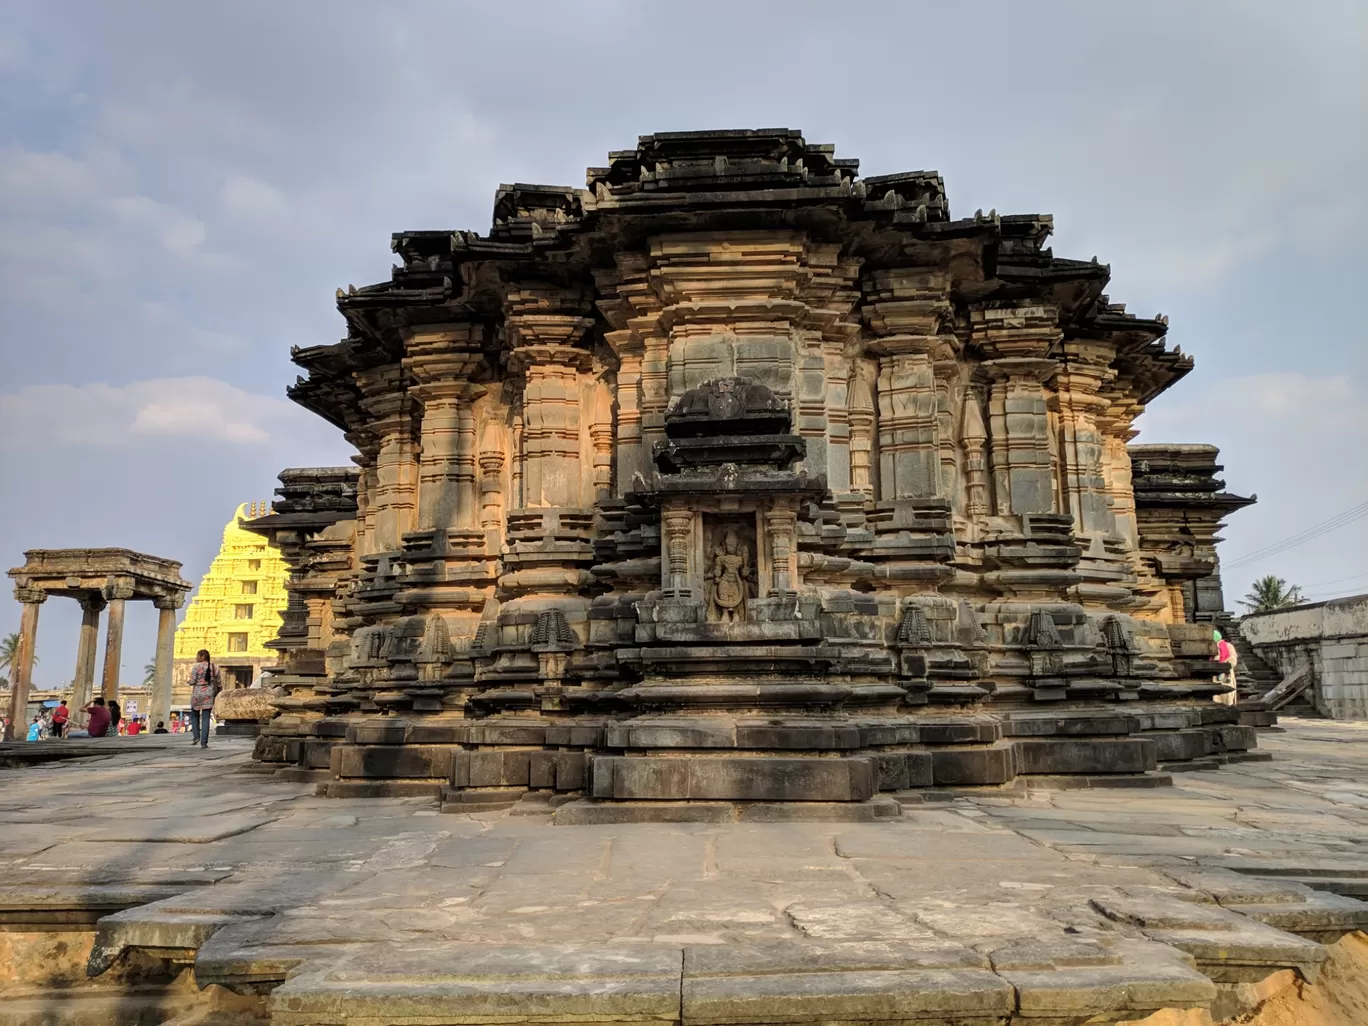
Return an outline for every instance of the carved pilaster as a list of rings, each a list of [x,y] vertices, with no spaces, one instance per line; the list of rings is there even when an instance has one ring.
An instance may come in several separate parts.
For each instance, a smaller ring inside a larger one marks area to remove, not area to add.
[[[987,358],[982,367],[989,379],[989,465],[993,480],[993,498],[997,515],[1058,512],[1052,439],[1044,384],[1056,370],[1055,349],[1061,337],[1056,307],[1042,304],[994,303],[971,308],[973,340]]]
[[[523,376],[521,504],[522,508],[583,507],[588,488],[582,460],[582,401],[581,374],[589,368],[592,355],[578,346],[586,330],[594,324],[589,318],[565,310],[581,303],[578,295],[564,294],[554,289],[527,289],[510,291],[507,301],[507,318],[514,349],[509,361],[510,370]]]
[[[592,449],[593,496],[596,502],[606,500],[613,495],[613,411],[612,395],[607,383],[601,379],[594,383],[593,416],[590,428],[590,438]]]
[[[1086,536],[1115,534],[1104,468],[1104,439],[1096,420],[1108,407],[1108,400],[1097,393],[1114,375],[1108,365],[1113,352],[1110,344],[1071,340],[1063,344],[1063,361],[1053,380],[1059,421],[1059,448],[1066,512],[1073,514],[1076,533]]]
[[[690,586],[690,566],[694,540],[694,512],[686,509],[671,509],[662,511],[662,530],[664,542],[664,558],[663,562],[665,594],[670,597],[689,597],[692,593]]]
[[[851,490],[872,499],[875,495],[875,466],[873,461],[877,403],[875,389],[878,371],[876,361],[858,358],[852,364],[848,398],[849,410]]]
[[[986,452],[987,446],[987,434],[984,423],[981,398],[975,388],[968,388],[964,393],[960,438],[964,454],[965,489],[966,495],[966,515],[971,518],[987,516],[990,510]]]
[[[772,593],[780,595],[792,594],[796,589],[797,577],[795,533],[797,518],[795,510],[780,506],[764,513],[772,578]]]
[[[478,350],[469,348],[478,342],[478,326],[459,326],[444,330],[428,330],[411,337],[404,365],[418,382],[410,391],[422,404],[417,526],[423,530],[473,527],[477,523],[475,429],[472,402],[484,393],[484,389],[467,381],[483,359]]]
[[[403,373],[397,363],[358,373],[357,379],[363,394],[361,405],[368,417],[368,427],[377,441],[374,469],[366,483],[374,486],[368,497],[367,515],[372,518],[374,551],[385,552],[398,549],[403,535],[415,529],[418,485],[418,458],[417,403],[403,385]]]
[[[501,547],[503,496],[503,472],[506,461],[504,433],[498,424],[492,421],[486,424],[481,442],[479,458],[481,505],[480,527],[486,532],[491,551],[496,551]]]
[[[879,353],[878,404],[878,441],[880,497],[885,500],[931,498],[941,495],[940,453],[936,386],[931,355],[936,339],[928,336],[895,336],[878,340],[871,350]]]

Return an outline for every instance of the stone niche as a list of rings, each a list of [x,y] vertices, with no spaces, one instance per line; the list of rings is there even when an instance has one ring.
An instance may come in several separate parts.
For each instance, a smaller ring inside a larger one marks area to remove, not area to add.
[[[1248,501],[1219,491],[1210,447],[1170,447],[1133,457],[1134,417],[1191,369],[1192,359],[1166,344],[1167,319],[1136,316],[1107,297],[1108,266],[1053,255],[1048,214],[951,216],[943,182],[934,171],[859,178],[858,163],[787,130],[652,134],[588,172],[586,187],[500,186],[491,233],[419,231],[396,234],[391,280],[337,292],[346,338],[293,352],[305,373],[289,395],[340,428],[356,448],[355,468],[286,471],[273,513],[250,526],[276,540],[292,570],[274,718],[258,739],[257,758],[334,795],[439,794],[451,807],[511,803],[532,792],[677,816],[677,802],[800,803],[874,816],[881,794],[931,786],[999,785],[1029,774],[1154,774],[1156,767],[1237,758],[1254,743],[1246,713],[1220,703],[1210,624],[1222,617],[1215,543],[1222,517]]]

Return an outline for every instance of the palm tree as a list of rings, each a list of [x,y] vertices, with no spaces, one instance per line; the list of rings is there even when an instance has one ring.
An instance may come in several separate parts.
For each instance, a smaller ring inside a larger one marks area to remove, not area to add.
[[[20,636],[16,631],[0,639],[0,670],[8,671],[14,668],[14,662],[19,653],[20,641]],[[35,666],[38,661],[36,655],[32,658],[32,662]]]
[[[1294,585],[1290,587],[1284,579],[1271,574],[1254,581],[1251,590],[1241,601],[1250,614],[1267,612],[1292,606],[1304,601],[1300,588]]]
[[[151,687],[155,682],[156,674],[156,666],[155,662],[150,662],[145,664],[144,671],[143,685]]]

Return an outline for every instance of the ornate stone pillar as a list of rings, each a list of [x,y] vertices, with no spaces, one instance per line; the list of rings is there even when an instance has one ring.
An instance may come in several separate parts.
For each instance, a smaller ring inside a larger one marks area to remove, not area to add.
[[[892,336],[878,340],[869,348],[879,354],[878,401],[878,430],[880,498],[884,500],[931,498],[941,495],[940,449],[938,423],[938,404],[931,352],[937,339],[927,336]]]
[[[91,701],[98,641],[100,615],[106,605],[102,595],[91,595],[81,600],[82,616],[75,673],[73,677],[72,716],[83,726],[87,716],[79,711]]]
[[[119,692],[125,601],[133,596],[133,582],[112,578],[107,581],[102,594],[108,604],[108,617],[106,629],[106,642],[102,678],[101,692],[106,702],[117,699]]]
[[[605,333],[605,338],[619,360],[615,395],[617,407],[616,450],[617,473],[616,493],[619,497],[632,489],[632,482],[636,475],[644,472],[647,464],[642,441],[642,370],[645,348],[635,331],[625,329]]]
[[[486,532],[488,551],[498,553],[502,547],[503,471],[506,461],[504,434],[497,423],[491,421],[486,424],[481,441],[479,457],[481,505],[480,526]]]
[[[990,382],[988,394],[989,432],[989,468],[992,476],[994,512],[1000,515],[1058,512],[1051,433],[1044,384],[1056,371],[1055,350],[1063,334],[1058,327],[1058,310],[1050,305],[1008,302],[979,305],[970,310],[974,341],[987,357],[982,367]]]
[[[982,401],[974,387],[967,388],[964,395],[960,439],[964,454],[964,467],[966,502],[965,514],[971,519],[987,516],[991,508],[989,497],[986,451],[987,445],[987,434],[982,413]]]
[[[165,721],[169,720],[172,691],[172,671],[174,655],[174,639],[176,623],[176,611],[183,601],[180,595],[154,599],[154,604],[158,611],[158,626],[154,665],[154,678],[148,719],[154,726],[158,720]]]
[[[1053,360],[1005,359],[986,362],[983,366],[990,379],[988,398],[989,422],[989,465],[992,476],[995,511],[998,515],[1057,512],[1048,412],[1043,382],[1056,369]]]
[[[395,363],[356,374],[363,394],[361,405],[369,418],[367,426],[377,440],[373,477],[374,490],[368,497],[368,514],[373,515],[374,551],[385,552],[400,549],[402,536],[414,529],[418,484],[417,441],[415,427],[415,402],[404,386],[401,368]]]
[[[959,391],[959,374],[958,347],[951,344],[947,336],[940,336],[938,344],[932,354],[936,397],[936,418],[940,471],[940,494],[950,499],[957,512],[963,512],[960,495],[958,454],[954,427],[955,400]]]
[[[1098,414],[1097,423],[1103,438],[1104,471],[1109,503],[1116,532],[1124,539],[1133,559],[1138,559],[1139,536],[1131,459],[1127,451],[1127,444],[1139,434],[1132,425],[1144,408],[1130,393],[1129,383],[1116,382],[1104,395],[1108,402],[1107,408]]]
[[[475,421],[471,403],[485,390],[464,380],[481,358],[479,354],[463,354],[463,358],[444,359],[439,366],[426,364],[421,374],[433,376],[410,389],[423,405],[421,425],[421,453],[419,465],[418,530],[473,528],[477,525]]]
[[[690,568],[694,539],[694,514],[691,510],[675,508],[662,511],[664,593],[666,597],[691,597]]]
[[[1059,420],[1059,450],[1062,464],[1065,504],[1074,518],[1076,532],[1081,536],[1113,535],[1115,531],[1103,466],[1105,441],[1096,419],[1108,408],[1108,401],[1098,394],[1101,387],[1114,376],[1109,367],[1113,347],[1103,342],[1070,341],[1063,344],[1064,359],[1054,379]]]
[[[593,415],[590,430],[590,438],[593,451],[593,489],[595,502],[601,501],[613,496],[613,427],[612,394],[606,382],[600,379],[594,383]]]
[[[42,589],[19,586],[15,588],[15,599],[22,604],[18,648],[13,657],[10,670],[11,688],[7,727],[4,733],[4,741],[24,740],[28,726],[27,710],[40,606],[48,596]]]
[[[573,344],[592,323],[589,319],[566,315],[544,315],[535,319],[536,338],[554,338],[558,341],[521,344],[512,355],[509,366],[524,375],[522,443],[522,506],[526,508],[577,507],[585,505],[585,470],[581,449],[581,373],[590,367],[591,354]],[[524,323],[519,330],[523,338],[531,334],[531,325]]]
[[[795,543],[797,512],[785,506],[777,506],[764,514],[768,541],[772,580],[772,593],[778,595],[792,594],[796,589],[797,574],[796,562],[797,548]]]
[[[853,363],[849,386],[848,405],[851,490],[872,499],[876,493],[875,481],[874,446],[877,402],[875,394],[875,384],[878,373],[876,361],[858,358]]]

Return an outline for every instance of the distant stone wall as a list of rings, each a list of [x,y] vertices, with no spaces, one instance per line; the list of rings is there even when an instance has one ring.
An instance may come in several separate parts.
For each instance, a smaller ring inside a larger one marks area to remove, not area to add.
[[[1368,719],[1368,595],[1359,595],[1262,614],[1247,616],[1240,623],[1241,632],[1260,656],[1287,676],[1307,666],[1313,670],[1312,702],[1324,715],[1337,719]]]

